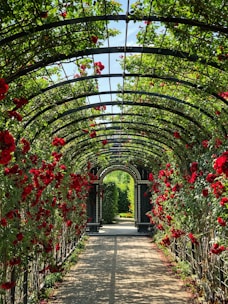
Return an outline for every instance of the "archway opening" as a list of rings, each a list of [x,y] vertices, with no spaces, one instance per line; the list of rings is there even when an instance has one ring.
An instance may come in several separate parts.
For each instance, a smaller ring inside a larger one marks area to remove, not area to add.
[[[135,204],[135,183],[133,178],[128,172],[121,170],[116,170],[111,172],[106,175],[103,181],[104,196],[102,210],[102,214],[104,222],[108,222],[107,217],[113,221],[114,220],[120,218],[134,218]],[[109,195],[112,198],[114,205],[110,207],[110,199]],[[111,212],[113,214],[113,218],[109,217]]]

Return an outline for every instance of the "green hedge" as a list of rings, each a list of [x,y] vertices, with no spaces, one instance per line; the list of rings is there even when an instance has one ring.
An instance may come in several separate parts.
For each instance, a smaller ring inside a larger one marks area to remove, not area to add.
[[[116,184],[112,182],[108,182],[110,183],[104,184],[104,193],[102,211],[103,219],[104,223],[108,224],[113,222],[114,219],[118,212],[118,190]]]

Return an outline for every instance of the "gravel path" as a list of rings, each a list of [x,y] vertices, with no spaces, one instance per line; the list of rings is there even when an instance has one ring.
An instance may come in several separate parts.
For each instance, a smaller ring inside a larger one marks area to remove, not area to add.
[[[143,236],[128,236],[119,235],[115,236],[90,236],[86,246],[86,250],[81,254],[79,261],[66,276],[63,281],[55,291],[53,297],[50,302],[52,304],[149,304],[175,304],[192,303],[191,296],[184,288],[180,280],[175,277],[171,270],[164,261],[161,252],[157,249],[156,245],[152,243],[150,238]]]

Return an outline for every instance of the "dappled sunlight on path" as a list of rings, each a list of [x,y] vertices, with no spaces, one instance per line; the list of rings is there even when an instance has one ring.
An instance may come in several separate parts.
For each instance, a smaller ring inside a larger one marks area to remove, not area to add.
[[[191,303],[190,294],[184,289],[182,284],[174,275],[164,262],[157,248],[151,241],[150,237],[140,236],[105,236],[101,237],[97,236],[89,237],[85,252],[81,256],[78,263],[66,276],[63,282],[59,286],[50,302],[53,304],[142,304],[174,304]]]

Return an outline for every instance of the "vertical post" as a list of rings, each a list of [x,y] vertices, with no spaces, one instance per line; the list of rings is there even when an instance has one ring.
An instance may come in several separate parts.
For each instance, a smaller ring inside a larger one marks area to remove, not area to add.
[[[137,224],[138,220],[138,209],[137,198],[138,200],[137,191],[137,181],[135,181],[134,188],[134,214],[135,224]]]
[[[102,225],[102,215],[103,217],[102,210],[103,196],[103,190],[101,186],[100,185],[99,193],[100,207],[100,212],[99,217],[100,225]]]
[[[28,269],[26,268],[24,272],[23,281],[23,304],[27,304],[28,302]]]
[[[138,188],[137,199],[138,197],[137,202],[138,217],[138,218],[137,222],[140,223],[141,221],[141,185],[138,184]]]
[[[11,288],[10,293],[10,303],[13,304],[15,303],[15,286]],[[11,272],[11,282],[16,282],[16,277],[15,268],[14,266]]]
[[[97,224],[99,221],[99,207],[100,191],[100,187],[97,183],[96,186],[96,205],[95,216],[95,220]]]

